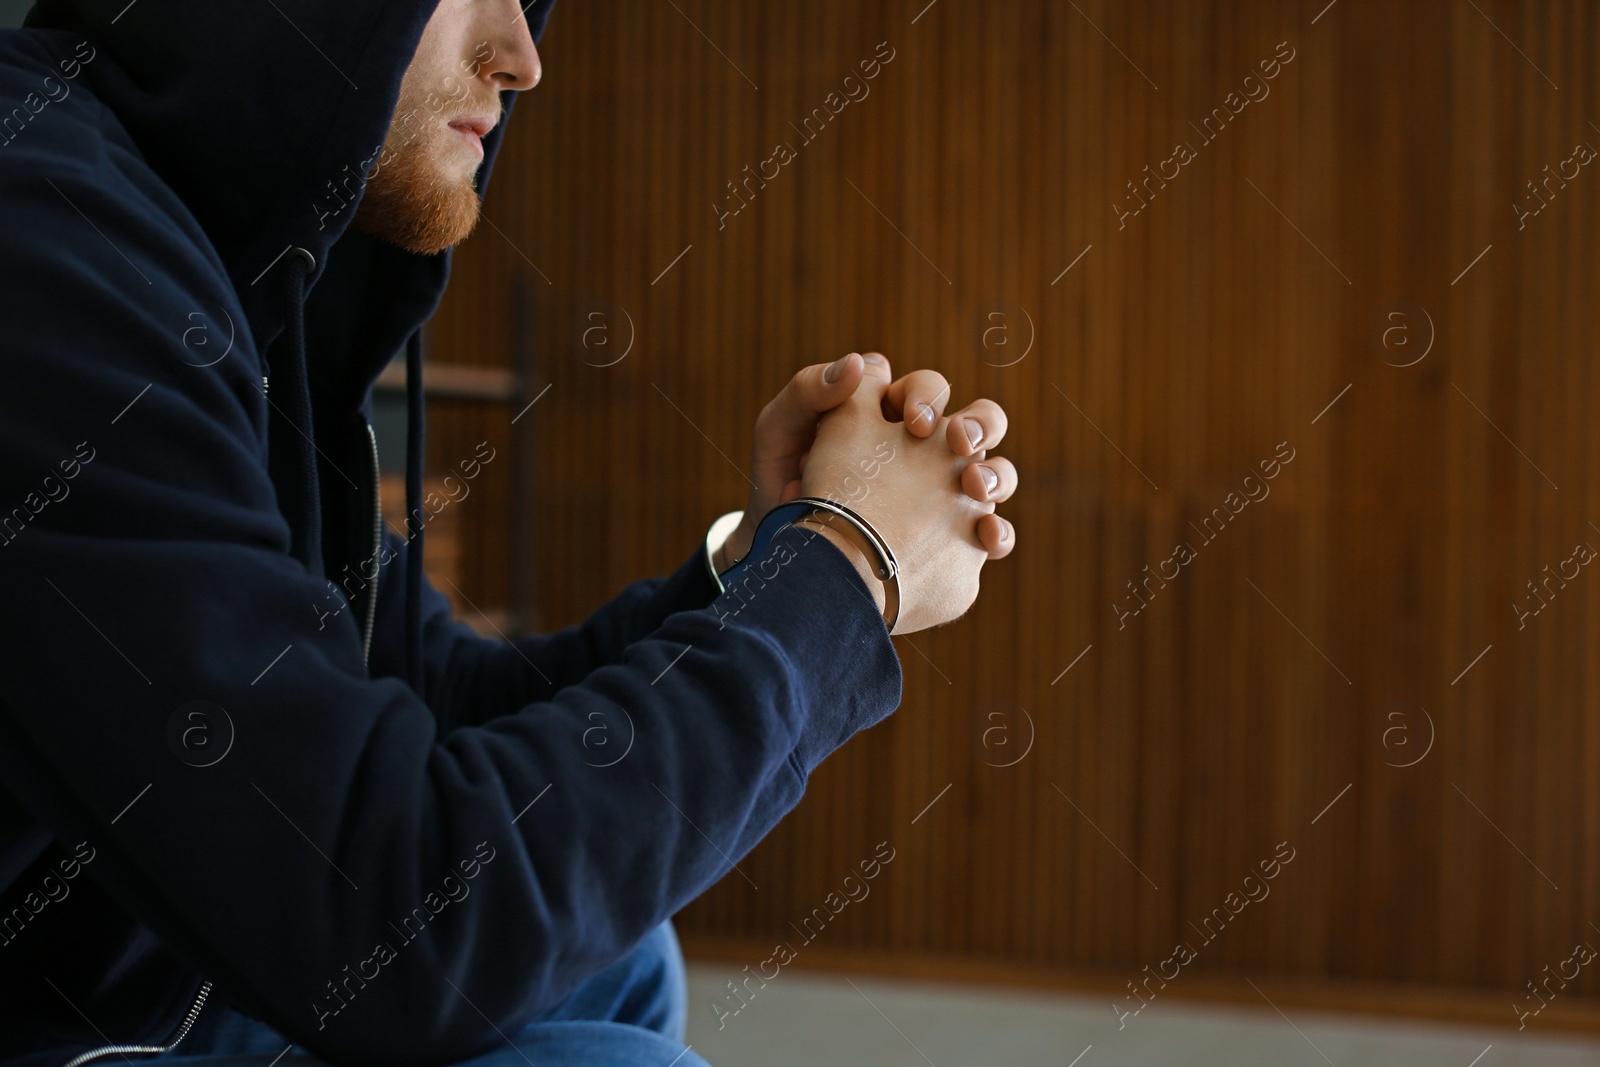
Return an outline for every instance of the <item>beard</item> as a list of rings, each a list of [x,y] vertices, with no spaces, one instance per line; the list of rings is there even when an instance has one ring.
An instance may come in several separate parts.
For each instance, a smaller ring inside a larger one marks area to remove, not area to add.
[[[454,174],[448,166],[448,150],[440,141],[449,142],[454,135],[446,128],[426,129],[421,136],[406,136],[405,123],[398,123],[390,131],[378,164],[368,176],[351,227],[420,255],[434,255],[463,241],[473,231],[481,210],[481,200],[475,184],[476,168],[461,175],[458,164]]]

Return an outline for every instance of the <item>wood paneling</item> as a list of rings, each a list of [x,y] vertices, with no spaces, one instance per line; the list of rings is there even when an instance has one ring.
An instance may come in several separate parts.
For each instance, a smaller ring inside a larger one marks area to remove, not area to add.
[[[624,582],[676,566],[718,513],[742,505],[753,416],[797,367],[863,348],[948,374],[957,404],[986,395],[1005,405],[1022,491],[1004,510],[1020,531],[1014,557],[988,568],[979,605],[958,624],[901,640],[905,705],[820,767],[800,808],[729,877],[679,917],[686,936],[800,942],[793,927],[885,840],[897,858],[816,940],[828,952],[916,953],[1104,974],[1109,997],[1188,940],[1198,956],[1162,994],[1181,995],[1188,975],[1400,983],[1513,997],[1599,933],[1600,670],[1595,666],[1600,577],[1584,566],[1520,625],[1516,605],[1581,542],[1600,548],[1600,464],[1593,332],[1599,167],[1548,184],[1541,212],[1527,184],[1599,140],[1593,5],[1565,2],[1265,2],[746,3],[562,4],[542,45],[544,83],[519,104],[480,229],[458,256],[453,288],[431,331],[432,359],[511,367],[521,287],[545,395],[515,429],[533,459],[524,485],[498,465],[463,516],[465,587],[484,608],[509,603],[512,498],[537,501],[537,605],[517,604],[530,628],[573,623]],[[431,461],[447,465],[485,438],[509,451],[512,412],[463,402],[434,405]],[[1295,858],[1210,942],[1196,928],[1284,841]],[[883,43],[895,57],[807,144],[794,128]],[[782,141],[798,155],[719,227],[716,205]],[[1600,981],[1590,967],[1558,994],[1563,1010],[1593,1002]],[[1195,157],[1122,210],[1181,142]],[[1131,595],[1186,540],[1194,559]],[[1209,141],[1204,118],[1256,93]],[[1244,80],[1277,53],[1271,81]]]

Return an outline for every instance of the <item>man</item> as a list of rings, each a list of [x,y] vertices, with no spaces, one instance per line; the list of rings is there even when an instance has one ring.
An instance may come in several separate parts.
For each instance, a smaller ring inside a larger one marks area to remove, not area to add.
[[[452,246],[469,233],[512,99],[541,78],[536,41],[551,0],[298,0],[245,6],[205,0],[39,0],[25,29],[0,36],[0,567],[4,604],[0,702],[0,1065],[42,1067],[159,1055],[160,1061],[413,1064],[701,1064],[683,1045],[682,963],[667,919],[726,872],[800,799],[808,774],[829,753],[898,705],[901,678],[888,627],[896,590],[878,576],[872,541],[810,516],[766,539],[760,517],[799,495],[847,501],[899,556],[897,633],[945,623],[972,605],[982,562],[1009,552],[1015,535],[993,509],[1015,489],[1012,465],[986,453],[1006,431],[1003,411],[984,400],[945,418],[946,383],[926,370],[893,381],[881,355],[807,367],[759,416],[746,518],[715,556],[720,571],[740,559],[746,577],[722,593],[700,545],[671,577],[633,584],[578,628],[506,642],[478,639],[420,575],[421,538],[375,528],[377,473],[369,426],[371,382],[400,347],[420,367],[416,333],[440,299]],[[620,708],[636,732],[627,758],[601,768],[582,744],[585,729]],[[420,394],[413,380],[408,512],[418,517]]]

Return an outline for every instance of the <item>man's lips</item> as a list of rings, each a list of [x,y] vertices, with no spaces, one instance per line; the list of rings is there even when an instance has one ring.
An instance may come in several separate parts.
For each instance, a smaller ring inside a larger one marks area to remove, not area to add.
[[[449,126],[471,142],[481,155],[483,150],[481,138],[489,133],[497,123],[498,116],[466,116],[450,121]]]
[[[498,116],[491,115],[489,116],[464,116],[451,121],[449,125],[454,128],[473,133],[480,137],[485,136],[497,125]]]

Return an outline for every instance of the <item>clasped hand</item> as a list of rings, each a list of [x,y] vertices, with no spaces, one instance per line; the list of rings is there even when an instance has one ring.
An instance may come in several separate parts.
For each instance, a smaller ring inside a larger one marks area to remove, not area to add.
[[[994,511],[1016,491],[1017,473],[1010,460],[988,454],[1004,436],[1008,425],[1003,409],[992,400],[980,399],[945,417],[950,385],[938,371],[918,370],[893,380],[887,359],[881,353],[850,353],[836,362],[805,367],[762,411],[756,422],[753,452],[754,481],[742,522],[724,545],[719,570],[745,554],[761,517],[777,505],[803,495],[836,500],[856,510],[884,536],[899,559],[901,604],[895,633],[909,633],[950,622],[964,614],[976,599],[982,563],[1008,555],[1015,545],[1014,527]],[[853,559],[871,582],[870,565],[863,556]]]

